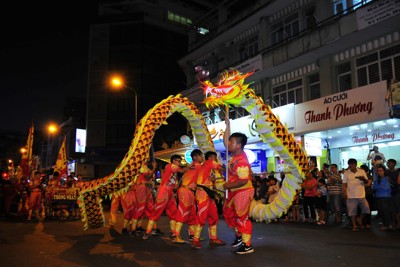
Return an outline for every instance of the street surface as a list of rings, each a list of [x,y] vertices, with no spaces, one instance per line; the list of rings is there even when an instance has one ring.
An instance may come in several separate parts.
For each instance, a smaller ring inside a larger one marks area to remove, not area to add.
[[[221,220],[218,227],[219,237],[228,243],[228,246],[212,248],[208,246],[207,229],[203,229],[203,248],[199,250],[192,249],[189,244],[178,245],[171,242],[167,230],[168,221],[166,216],[161,217],[158,227],[167,233],[160,237],[154,237],[148,240],[121,234],[123,215],[119,212],[117,225],[114,230],[106,227],[84,231],[82,221],[66,221],[48,220],[41,223],[32,222],[28,223],[13,219],[0,221],[0,247],[1,267],[102,267],[147,266],[151,267],[178,266],[198,267],[203,266],[228,266],[249,267],[266,266],[270,267],[281,266],[328,267],[332,266],[367,267],[400,267],[400,231],[388,232],[379,230],[378,222],[374,220],[373,229],[368,231],[354,232],[345,225],[339,226],[332,225],[320,226],[314,224],[298,223],[276,223],[272,224],[254,223],[253,246],[256,252],[245,255],[235,255],[229,245],[233,240],[233,234],[226,226],[225,222]],[[187,240],[187,226],[182,229],[182,237]],[[106,211],[106,221],[110,216]]]

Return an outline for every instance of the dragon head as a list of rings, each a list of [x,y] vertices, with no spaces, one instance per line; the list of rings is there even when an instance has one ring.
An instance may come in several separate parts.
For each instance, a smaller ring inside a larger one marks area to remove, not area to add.
[[[226,71],[222,73],[220,79],[216,85],[213,85],[209,80],[203,81],[205,82],[199,81],[202,85],[206,97],[203,102],[207,108],[213,107],[217,107],[221,105],[238,105],[241,101],[243,97],[249,90],[248,88],[249,84],[244,84],[244,80],[255,72],[250,72],[245,74],[241,74],[238,70],[232,69],[230,71]]]

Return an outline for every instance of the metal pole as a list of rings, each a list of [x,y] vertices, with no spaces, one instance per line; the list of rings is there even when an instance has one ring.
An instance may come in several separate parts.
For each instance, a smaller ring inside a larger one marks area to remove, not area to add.
[[[228,182],[229,180],[228,174],[229,162],[229,152],[228,145],[226,145],[226,174],[225,181]],[[228,119],[229,121],[229,105],[226,105],[225,108],[225,115]],[[229,190],[225,190],[225,196],[226,200],[228,198],[228,194]],[[229,135],[231,134],[231,130],[229,126],[229,129],[227,128],[224,130],[227,131],[229,130]],[[230,136],[227,136],[228,140]],[[230,123],[229,124],[230,126]],[[225,143],[225,140],[224,141]]]
[[[124,85],[124,87],[130,90],[134,93],[135,101],[135,130],[138,122],[138,96],[137,92],[134,88]]]
[[[136,131],[136,127],[138,123],[138,96],[136,90],[133,90],[135,94],[135,129]]]
[[[226,181],[228,181],[228,167],[229,157],[229,153],[228,146],[226,146],[226,160],[225,158],[226,164]],[[229,105],[226,105],[225,108],[225,117],[226,115],[229,120]],[[225,129],[226,132],[229,129]],[[230,132],[230,129],[229,130]],[[229,139],[229,136],[228,137]]]
[[[46,170],[50,164],[51,158],[51,148],[52,150],[51,146],[50,141],[51,138],[49,132],[48,135],[47,149],[46,158]]]

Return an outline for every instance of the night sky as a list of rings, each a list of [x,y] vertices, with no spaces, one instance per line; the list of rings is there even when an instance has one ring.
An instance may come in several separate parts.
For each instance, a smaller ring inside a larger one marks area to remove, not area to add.
[[[0,86],[1,90],[1,109],[0,130],[11,132],[27,132],[33,120],[36,129],[43,129],[46,123],[50,121],[61,123],[63,111],[67,96],[86,97],[88,61],[89,27],[97,12],[97,4],[93,2],[83,7],[68,2],[51,2],[54,4],[37,3],[24,6],[24,2],[7,3],[7,7],[2,7],[3,14],[9,14],[1,18],[2,33],[0,50],[1,56]]]

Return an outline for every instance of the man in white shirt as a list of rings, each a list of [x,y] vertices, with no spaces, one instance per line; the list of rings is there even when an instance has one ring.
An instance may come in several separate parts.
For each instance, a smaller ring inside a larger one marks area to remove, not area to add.
[[[356,221],[357,213],[357,207],[361,207],[362,218],[371,211],[367,201],[365,197],[365,186],[368,182],[368,178],[364,170],[357,168],[357,160],[352,158],[348,160],[348,170],[344,172],[342,187],[343,192],[343,196],[346,201],[347,209],[348,214],[351,219],[353,231],[358,231],[357,220]]]

